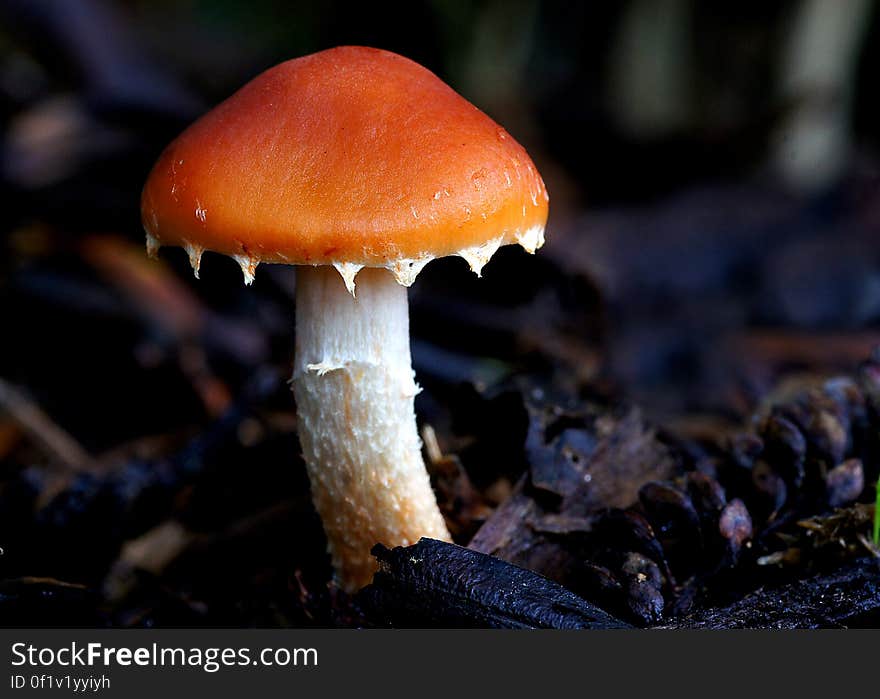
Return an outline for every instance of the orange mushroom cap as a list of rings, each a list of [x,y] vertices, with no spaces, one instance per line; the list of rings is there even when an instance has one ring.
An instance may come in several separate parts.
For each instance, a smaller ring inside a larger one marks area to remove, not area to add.
[[[385,267],[395,271],[401,283],[410,283],[423,264],[436,257],[458,253],[480,268],[500,244],[518,242],[531,251],[541,245],[549,200],[543,181],[525,150],[501,127],[419,64],[388,51],[361,47],[341,47],[288,61],[266,71],[189,127],[165,149],[150,174],[142,194],[142,216],[150,245],[184,245],[197,260],[202,250],[214,250],[251,263],[251,273],[257,262]]]

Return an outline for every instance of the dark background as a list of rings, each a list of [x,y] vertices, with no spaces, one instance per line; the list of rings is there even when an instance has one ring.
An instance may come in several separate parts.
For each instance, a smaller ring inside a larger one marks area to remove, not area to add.
[[[261,71],[283,60],[346,43],[394,50],[428,67],[509,130],[528,149],[551,193],[547,245],[533,259],[517,249],[501,250],[478,281],[458,258],[429,264],[411,291],[414,365],[424,390],[416,403],[420,418],[436,427],[442,448],[461,452],[474,442],[473,416],[459,409],[462,392],[483,392],[514,375],[597,400],[637,402],[650,418],[689,436],[740,425],[753,410],[803,377],[852,368],[880,338],[880,166],[880,97],[876,91],[880,52],[880,5],[872,0],[545,2],[539,0],[371,3],[204,0],[1,0],[0,5],[0,180],[2,191],[0,394],[0,478],[22,510],[0,512],[0,525],[22,528],[35,511],[62,526],[71,509],[91,512],[88,482],[71,495],[60,485],[126,463],[133,469],[117,478],[121,490],[161,478],[153,464],[215,430],[231,409],[259,406],[260,417],[236,421],[237,447],[219,468],[239,475],[165,495],[144,520],[140,511],[94,517],[87,532],[114,531],[110,539],[55,540],[51,557],[34,549],[42,538],[0,560],[7,572],[104,581],[119,544],[160,523],[168,512],[185,521],[185,537],[274,516],[319,538],[315,544],[295,544],[303,560],[323,548],[312,514],[277,510],[267,491],[307,503],[301,466],[285,470],[284,459],[297,460],[292,399],[284,387],[293,351],[293,270],[264,264],[248,289],[234,261],[208,253],[196,281],[181,250],[163,250],[159,263],[145,258],[139,214],[139,190],[160,150],[191,121]],[[517,459],[496,453],[491,473],[516,475]],[[60,490],[75,498],[59,510],[40,510]],[[224,568],[212,552],[185,565]],[[236,624],[247,615],[239,609],[217,618]],[[184,537],[173,522],[156,536]],[[259,585],[249,578],[248,594],[259,599]],[[260,607],[260,623],[278,621]],[[248,557],[250,544],[228,555]]]
[[[880,311],[880,283],[872,233],[879,226],[877,150],[880,113],[875,83],[880,51],[877,4],[867,0],[760,3],[692,2],[685,0],[571,3],[538,1],[370,3],[251,1],[65,2],[61,0],[6,0],[1,7],[4,226],[7,230],[4,277],[15,276],[43,235],[72,243],[85,233],[109,233],[133,242],[141,236],[137,193],[159,150],[190,121],[262,70],[283,60],[339,44],[366,44],[397,51],[429,67],[499,122],[527,147],[548,184],[552,203],[545,257],[604,300],[602,318],[566,318],[574,338],[559,353],[578,354],[581,374],[603,371],[660,414],[685,408],[718,408],[718,391],[754,390],[764,377],[749,364],[755,352],[761,364],[784,343],[798,345],[788,360],[808,362],[826,351],[845,362],[865,348],[854,336],[874,324]],[[479,285],[465,280],[460,261],[435,264],[414,292],[416,330],[430,335],[433,329],[418,311],[420,301],[432,304],[434,283],[468,287],[465,302],[492,303],[537,291],[538,284],[505,288],[500,259]],[[232,288],[229,262],[209,258],[200,285],[180,275],[191,291],[230,310],[233,303],[248,304],[245,289]],[[441,344],[477,355],[466,334],[445,327]],[[18,332],[13,339],[18,351],[32,354],[44,340]],[[15,303],[10,324],[30,328],[31,309]],[[540,276],[551,263],[517,262],[526,274]],[[23,375],[12,356],[3,371],[18,380],[41,380]],[[182,274],[182,253],[169,252],[162,257]],[[800,330],[817,337],[803,345],[796,341]]]

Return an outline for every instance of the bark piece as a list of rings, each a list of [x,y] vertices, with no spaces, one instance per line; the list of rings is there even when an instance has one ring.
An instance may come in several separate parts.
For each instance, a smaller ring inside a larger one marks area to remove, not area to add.
[[[378,544],[373,550],[380,567],[372,583],[361,591],[360,598],[369,618],[383,625],[404,626],[522,628],[627,628],[625,624],[557,584],[539,575],[484,554],[441,541],[423,538],[415,545],[390,549]]]
[[[820,575],[775,589],[760,589],[727,607],[702,610],[680,619],[666,628],[734,629],[774,628],[778,629],[842,627],[876,627],[880,619],[880,569],[876,558],[865,558],[846,565],[832,573]]]

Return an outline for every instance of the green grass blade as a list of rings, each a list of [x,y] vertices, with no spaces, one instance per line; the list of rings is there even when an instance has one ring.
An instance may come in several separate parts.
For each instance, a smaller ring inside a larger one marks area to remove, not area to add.
[[[876,546],[880,546],[880,481],[875,487],[876,492],[873,534],[873,541]]]

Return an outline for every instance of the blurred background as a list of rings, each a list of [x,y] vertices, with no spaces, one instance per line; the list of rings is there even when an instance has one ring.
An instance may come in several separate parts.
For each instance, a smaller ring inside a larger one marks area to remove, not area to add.
[[[305,623],[306,610],[262,606],[263,587],[303,590],[297,562],[322,555],[323,541],[308,502],[295,438],[292,399],[285,386],[293,349],[293,270],[264,264],[248,289],[234,260],[208,253],[195,281],[183,250],[163,249],[158,262],[146,259],[139,213],[140,188],[162,148],[190,122],[263,70],[284,60],[341,44],[371,45],[401,53],[429,68],[511,132],[528,149],[551,193],[547,245],[534,257],[504,248],[476,280],[459,258],[429,264],[411,291],[414,364],[423,388],[416,408],[446,449],[493,476],[471,475],[479,486],[521,468],[520,443],[488,454],[478,435],[506,426],[471,409],[512,377],[599,401],[636,403],[650,419],[688,436],[740,426],[779,380],[850,369],[880,341],[880,3],[873,0],[784,0],[776,2],[657,0],[574,2],[508,0],[365,3],[268,0],[0,0],[0,179],[3,203],[0,302],[4,321],[0,353],[0,579],[25,574],[77,581],[120,603],[113,623],[138,623],[139,617],[187,622],[209,618],[227,623]],[[208,605],[217,577],[228,576],[235,604]],[[157,574],[185,548],[175,591]],[[230,573],[232,559],[251,572],[245,581]],[[493,415],[505,416],[504,392],[498,392]],[[240,561],[260,555],[259,575]],[[291,574],[272,577],[273,558]],[[20,531],[18,548],[1,536]]]

